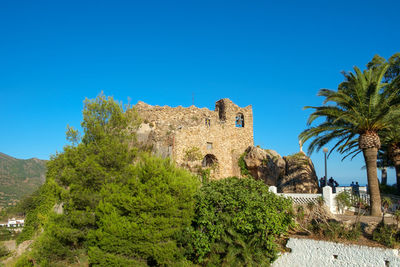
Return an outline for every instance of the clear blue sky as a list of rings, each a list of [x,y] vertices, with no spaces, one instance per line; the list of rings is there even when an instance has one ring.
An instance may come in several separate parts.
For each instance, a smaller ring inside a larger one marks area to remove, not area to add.
[[[46,159],[65,145],[65,129],[67,124],[79,126],[84,97],[93,98],[101,91],[126,103],[129,96],[133,104],[140,100],[152,104],[178,106],[190,106],[194,92],[196,106],[214,109],[214,102],[221,98],[229,98],[241,106],[253,104],[255,144],[278,151],[283,156],[299,151],[297,135],[305,128],[309,111],[301,110],[304,105],[320,105],[323,100],[315,95],[320,88],[336,89],[343,78],[340,72],[351,70],[354,65],[363,67],[376,53],[386,58],[400,51],[399,17],[400,1],[238,1],[198,0],[166,1],[35,1],[1,0],[0,5],[0,152],[19,158],[36,157]],[[340,162],[340,155],[333,154],[328,163],[328,176],[333,176],[342,184],[357,180],[364,185],[366,178],[362,156],[350,161]],[[323,176],[323,153],[312,154],[318,176]],[[394,182],[394,174],[389,172],[389,182]]]

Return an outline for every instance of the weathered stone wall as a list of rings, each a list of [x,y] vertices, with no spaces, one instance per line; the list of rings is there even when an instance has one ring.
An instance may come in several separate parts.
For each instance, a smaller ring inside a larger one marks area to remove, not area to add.
[[[194,106],[186,108],[182,107],[154,106],[149,105],[142,102],[138,102],[135,107],[139,115],[143,121],[137,133],[138,141],[143,144],[152,147],[153,152],[164,157],[170,157],[180,165],[187,166],[186,151],[191,148],[197,147],[201,154],[202,158],[191,164],[202,165],[202,159],[208,155],[214,155],[218,163],[214,169],[213,174],[214,178],[221,178],[240,175],[240,171],[237,163],[240,156],[247,147],[253,145],[253,115],[251,106],[241,108],[228,99],[222,99],[217,101],[215,111],[212,111],[206,108],[198,108]],[[244,127],[236,127],[235,122],[238,114],[242,114],[244,118]]]

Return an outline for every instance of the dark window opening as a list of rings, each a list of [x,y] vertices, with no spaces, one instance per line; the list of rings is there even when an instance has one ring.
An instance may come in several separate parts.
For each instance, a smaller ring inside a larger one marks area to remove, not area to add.
[[[216,102],[216,109],[218,110],[219,116],[219,120],[222,121],[226,121],[226,113],[225,108],[226,110],[225,104],[223,100],[219,100],[221,101]]]
[[[211,123],[211,120],[208,118],[206,118],[205,121],[205,125],[208,127],[210,127]]]
[[[207,154],[202,161],[202,167],[212,167],[218,164],[218,160],[217,159],[214,155],[211,154]]]
[[[242,113],[240,113],[236,115],[235,122],[235,126],[238,127],[244,127],[244,117]]]

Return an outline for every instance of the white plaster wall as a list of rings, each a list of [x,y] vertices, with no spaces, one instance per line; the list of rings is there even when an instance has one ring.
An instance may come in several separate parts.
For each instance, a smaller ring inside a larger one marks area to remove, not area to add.
[[[306,267],[310,266],[314,267],[319,266],[327,267],[330,266],[353,267],[369,267],[367,266],[375,267],[400,266],[400,257],[397,250],[354,245],[349,245],[331,242],[306,239],[290,238],[286,246],[291,249],[291,252],[282,254],[272,265],[274,267]]]

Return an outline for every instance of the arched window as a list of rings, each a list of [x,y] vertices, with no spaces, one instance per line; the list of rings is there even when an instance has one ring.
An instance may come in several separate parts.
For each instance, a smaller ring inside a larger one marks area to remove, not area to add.
[[[236,116],[235,122],[235,126],[238,127],[244,127],[244,115],[242,113],[238,113]]]
[[[218,163],[218,161],[216,157],[214,157],[216,156],[212,154],[208,154],[203,158],[202,163],[202,167],[205,167],[210,168],[215,167]]]

